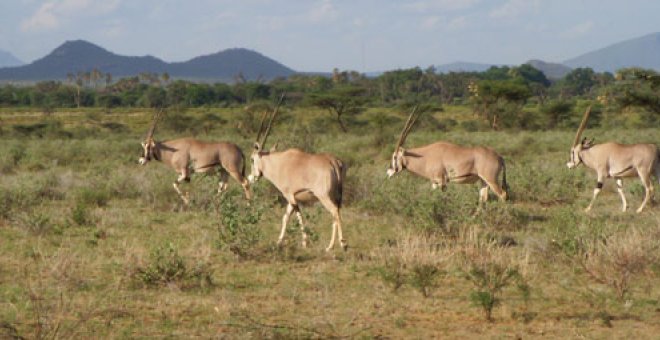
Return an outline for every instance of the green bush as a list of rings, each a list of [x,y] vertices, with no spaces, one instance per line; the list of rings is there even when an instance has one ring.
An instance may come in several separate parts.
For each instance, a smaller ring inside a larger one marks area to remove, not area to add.
[[[157,286],[171,284],[176,284],[182,288],[205,287],[212,285],[212,269],[205,263],[199,263],[192,267],[179,253],[175,245],[171,243],[167,243],[153,249],[150,255],[150,261],[146,265],[137,267],[132,276],[140,282],[148,286]]]
[[[258,250],[256,247],[263,238],[261,228],[258,224],[261,218],[262,209],[258,206],[248,209],[241,209],[235,201],[235,195],[231,195],[225,194],[220,197],[216,212],[219,216],[220,223],[217,228],[218,234],[218,239],[217,244],[220,249],[228,250],[240,258],[245,259],[253,257],[257,254]]]

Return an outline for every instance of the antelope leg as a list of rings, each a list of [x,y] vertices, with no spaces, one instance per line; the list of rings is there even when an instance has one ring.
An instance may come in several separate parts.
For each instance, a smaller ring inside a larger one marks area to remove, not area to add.
[[[636,212],[641,213],[651,197],[654,189],[649,175],[648,174],[646,178],[642,177],[644,176],[640,171],[640,178],[645,188],[645,197],[642,203]]]
[[[346,251],[348,247],[346,240],[343,238],[342,229],[342,221],[339,209],[337,211],[336,222],[339,240],[340,240],[340,244],[343,250]]]
[[[617,190],[621,198],[622,202],[622,212],[625,212],[627,209],[627,201],[624,194],[623,187],[623,182],[621,178],[617,178],[616,181],[617,186]]]
[[[303,220],[302,215],[299,208],[296,208],[295,210],[297,218],[299,222],[302,235],[302,247],[305,248],[307,247],[307,242],[308,236],[307,236],[303,222]]]
[[[488,186],[486,182],[482,180],[481,183],[481,187],[479,191],[479,201],[480,205],[483,203],[487,202],[488,198]]]
[[[173,184],[173,186],[176,191],[182,200],[183,200],[184,204],[189,205],[188,193],[186,192],[185,194],[180,190],[179,185],[182,181],[184,181],[187,177],[185,173],[182,173]]]
[[[228,174],[226,171],[222,170],[220,170],[219,178],[220,176],[220,178],[218,186],[218,194],[222,194],[225,190],[226,192],[228,181]]]
[[[585,210],[585,212],[589,212],[592,208],[595,201],[603,186],[602,178],[599,174],[597,185],[595,189],[594,188],[593,196],[588,206]]]
[[[288,223],[291,214],[294,210],[295,209],[293,205],[289,203],[287,206],[287,208],[282,220],[282,227],[280,235],[277,242],[278,247],[282,242],[284,238],[286,231],[286,227]]]

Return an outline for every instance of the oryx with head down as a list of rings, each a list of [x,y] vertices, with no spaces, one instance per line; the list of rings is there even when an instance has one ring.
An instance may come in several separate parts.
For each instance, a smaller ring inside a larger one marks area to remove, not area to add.
[[[266,151],[264,147],[277,111],[277,107],[271,116],[265,132],[263,130],[265,118],[263,119],[251,157],[252,169],[249,182],[253,183],[262,176],[269,180],[280,192],[288,203],[282,222],[281,231],[277,242],[278,246],[283,241],[290,215],[295,212],[299,222],[302,234],[302,246],[307,247],[307,237],[299,204],[304,203],[318,201],[332,214],[333,219],[331,239],[326,251],[330,251],[334,245],[337,234],[339,238],[341,247],[345,250],[347,246],[342,233],[342,221],[340,211],[342,203],[342,191],[347,168],[340,159],[330,154],[313,154],[294,148],[279,152],[273,149]]]
[[[188,193],[183,193],[179,187],[180,183],[184,181],[189,182],[191,173],[207,173],[213,171],[217,171],[219,175],[218,194],[224,192],[227,188],[228,176],[232,177],[242,185],[247,200],[251,199],[251,193],[249,183],[245,176],[245,161],[243,153],[236,144],[225,142],[205,142],[190,138],[183,138],[159,142],[153,139],[154,132],[158,121],[162,116],[162,110],[156,113],[145,139],[142,143],[143,153],[138,162],[142,165],[146,165],[151,159],[163,162],[175,170],[180,175],[172,185],[185,204],[189,204]]]
[[[621,144],[613,142],[594,144],[592,140],[584,139],[580,141],[581,135],[585,128],[591,109],[591,105],[585,112],[574,140],[570,153],[570,159],[567,165],[570,170],[582,164],[596,171],[597,175],[597,183],[591,200],[585,211],[590,211],[603,186],[603,179],[608,178],[615,178],[617,186],[617,190],[622,200],[622,211],[627,211],[627,202],[623,190],[623,177],[639,177],[645,189],[645,198],[636,213],[641,213],[649,200],[653,200],[653,186],[651,177],[654,172],[656,176],[660,181],[660,154],[657,146],[653,144]]]
[[[472,147],[465,147],[442,141],[411,149],[404,149],[402,146],[416,121],[419,114],[415,115],[416,107],[410,115],[405,124],[392,156],[390,165],[387,171],[387,176],[391,177],[405,169],[416,175],[429,179],[433,189],[440,188],[444,191],[448,183],[471,184],[479,181],[481,185],[479,192],[479,203],[486,202],[488,198],[488,187],[503,201],[507,199],[506,167],[503,158],[492,149],[480,146]],[[502,172],[502,186],[498,182],[498,177]]]

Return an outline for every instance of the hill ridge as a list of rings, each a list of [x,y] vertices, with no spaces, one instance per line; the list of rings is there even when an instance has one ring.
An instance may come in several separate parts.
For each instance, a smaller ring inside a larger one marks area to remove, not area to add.
[[[258,52],[243,48],[232,48],[192,58],[183,62],[166,62],[156,57],[150,55],[142,56],[123,56],[110,51],[100,46],[84,40],[67,40],[43,57],[29,64],[20,66],[0,68],[0,80],[28,81],[45,80],[57,80],[66,79],[68,73],[87,72],[96,69],[102,72],[111,74],[117,78],[137,75],[142,72],[161,73],[168,73],[173,77],[185,79],[197,79],[223,81],[230,81],[240,74],[247,80],[270,79],[291,75],[295,71],[272,59]]]

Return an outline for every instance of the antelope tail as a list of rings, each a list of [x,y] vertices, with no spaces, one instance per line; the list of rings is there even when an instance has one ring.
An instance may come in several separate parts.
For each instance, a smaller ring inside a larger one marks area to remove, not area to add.
[[[242,166],[241,175],[244,180],[245,180],[246,160],[244,155],[242,151],[239,150],[239,151],[241,154],[242,162]]]
[[[506,176],[506,167],[505,162],[503,158],[500,158],[500,161],[502,165],[502,188],[504,192],[505,198],[508,196],[509,192],[509,187],[507,183]]]
[[[337,186],[335,198],[335,202],[338,208],[341,208],[343,199],[343,182],[346,175],[347,168],[341,160],[336,160],[333,164],[333,170],[335,174],[337,182]]]

